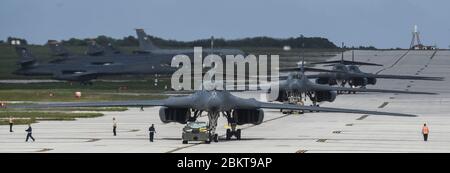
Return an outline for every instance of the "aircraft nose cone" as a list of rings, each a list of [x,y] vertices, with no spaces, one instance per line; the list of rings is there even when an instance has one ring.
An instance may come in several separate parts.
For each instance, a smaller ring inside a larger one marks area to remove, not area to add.
[[[221,106],[219,100],[216,98],[211,98],[208,103],[208,108],[209,110],[214,112],[219,110],[220,106]]]
[[[301,86],[302,85],[298,82],[293,82],[293,84],[292,82],[290,86],[291,88],[292,89],[299,89]]]

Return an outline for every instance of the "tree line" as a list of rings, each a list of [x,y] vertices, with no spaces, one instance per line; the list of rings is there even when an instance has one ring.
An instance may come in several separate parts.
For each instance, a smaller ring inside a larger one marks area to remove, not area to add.
[[[293,38],[295,37],[283,39],[267,37],[257,37],[238,39],[228,40],[221,38],[214,38],[214,46],[217,47],[278,47],[289,46],[292,48],[328,48],[332,49],[338,47],[333,43],[328,40],[329,39],[318,37],[308,37],[301,36]],[[168,40],[153,36],[149,36],[152,41],[156,46],[163,47],[192,47],[196,46],[209,47],[211,44],[211,39],[202,39],[191,41],[186,41]],[[102,45],[111,44],[117,46],[138,46],[138,39],[133,36],[128,36],[121,39],[117,39],[102,35],[94,39],[97,43]],[[73,38],[61,41],[65,45],[82,46],[86,46],[91,39],[82,39]]]
[[[214,38],[214,47],[280,47],[289,46],[292,48],[301,48],[334,49],[339,48],[334,43],[325,38],[319,37],[306,37],[301,35],[297,37],[283,38],[275,38],[263,36],[257,37],[250,37],[239,39],[231,39],[229,40],[221,38]],[[87,46],[91,40],[95,40],[97,44],[104,45],[111,44],[115,46],[124,47],[134,47],[139,45],[138,39],[133,36],[128,36],[118,39],[110,37],[104,35],[100,35],[95,38],[84,38],[86,39],[72,38],[60,41],[67,46]],[[205,47],[209,47],[211,43],[211,39],[202,39],[191,41],[180,41],[161,38],[149,35],[150,38],[155,45],[161,47],[171,47],[176,48],[200,46]],[[27,43],[26,39],[12,37],[8,37],[6,43],[10,43],[10,40],[16,39],[20,39],[22,43]],[[360,49],[376,49],[375,47],[371,46],[366,47],[362,46],[353,48]],[[0,43],[5,43],[4,41],[0,41]]]

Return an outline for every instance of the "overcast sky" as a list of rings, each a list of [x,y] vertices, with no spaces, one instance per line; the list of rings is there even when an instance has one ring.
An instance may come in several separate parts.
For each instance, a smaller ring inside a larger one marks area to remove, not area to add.
[[[43,44],[49,39],[67,39],[72,37],[85,38],[103,35],[119,38],[130,35],[135,35],[134,28],[144,28],[149,34],[168,39],[173,39],[186,41],[203,38],[208,38],[212,35],[228,39],[257,36],[267,36],[280,38],[295,37],[300,35],[325,37],[337,44],[344,42],[350,45],[372,45],[379,48],[402,47],[408,47],[411,40],[411,33],[416,23],[421,33],[421,39],[424,44],[436,44],[442,48],[447,48],[450,44],[450,1],[446,0],[301,0],[126,0],[120,1],[114,0],[0,0],[0,39],[4,40],[9,36],[25,37],[30,43]]]

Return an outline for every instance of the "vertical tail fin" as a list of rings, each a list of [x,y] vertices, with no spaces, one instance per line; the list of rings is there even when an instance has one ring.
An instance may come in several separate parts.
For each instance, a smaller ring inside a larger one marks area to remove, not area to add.
[[[62,56],[64,57],[69,55],[69,52],[68,51],[62,44],[55,40],[48,40],[47,45],[49,46],[51,53],[55,56]]]
[[[352,62],[354,62],[354,50],[352,50]]]
[[[92,56],[98,56],[104,54],[104,52],[105,52],[103,47],[97,44],[95,40],[90,40],[88,43],[88,48],[87,46],[86,54]]]
[[[17,46],[16,48],[15,46],[16,52],[20,57],[19,61],[16,62],[21,65],[23,67],[27,67],[32,66],[36,63],[36,59],[26,47],[21,46]]]
[[[136,33],[138,37],[139,43],[139,47],[140,51],[151,51],[159,49],[158,47],[154,45],[150,39],[150,38],[145,32],[143,29],[136,29]]]
[[[345,51],[344,46],[344,42],[342,42],[342,48],[341,59],[341,63],[344,64],[344,53]]]

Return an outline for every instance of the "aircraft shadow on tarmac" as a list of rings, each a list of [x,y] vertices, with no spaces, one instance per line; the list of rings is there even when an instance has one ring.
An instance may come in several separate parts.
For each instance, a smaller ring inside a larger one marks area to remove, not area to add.
[[[291,141],[308,140],[317,140],[317,138],[263,138],[259,137],[251,138],[242,138],[239,140],[234,139],[228,140],[226,140],[226,138],[219,137],[219,142],[228,142],[245,141],[273,141],[286,140]],[[180,138],[161,138],[158,140],[170,140],[179,141],[182,139]],[[157,139],[156,137],[155,141]],[[199,142],[201,142],[200,140]]]

